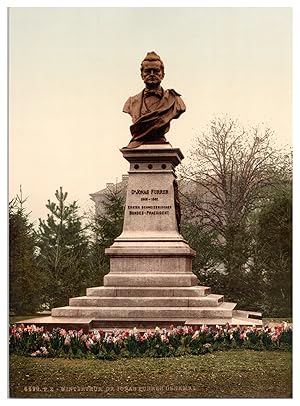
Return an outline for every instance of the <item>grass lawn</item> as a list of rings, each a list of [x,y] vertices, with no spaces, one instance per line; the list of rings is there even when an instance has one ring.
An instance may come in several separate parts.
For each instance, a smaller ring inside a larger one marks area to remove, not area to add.
[[[290,398],[292,394],[292,354],[288,352],[259,352],[248,350],[231,350],[224,352],[217,352],[200,356],[185,356],[178,358],[144,358],[120,359],[115,361],[62,359],[47,359],[18,356],[14,355],[10,357],[10,396],[15,398],[36,397],[80,397],[109,398],[134,397],[173,398],[177,397],[204,398],[256,398],[260,397],[271,398]]]

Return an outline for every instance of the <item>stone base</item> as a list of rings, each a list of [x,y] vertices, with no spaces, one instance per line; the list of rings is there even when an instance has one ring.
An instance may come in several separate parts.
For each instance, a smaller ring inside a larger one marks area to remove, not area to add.
[[[198,281],[197,277],[191,273],[186,273],[168,274],[164,273],[158,274],[148,274],[112,273],[108,273],[104,278],[104,287],[110,286],[137,287],[188,287],[197,285]]]
[[[235,310],[236,303],[224,302],[223,295],[212,294],[210,287],[200,286],[181,287],[175,286],[143,287],[137,286],[132,287],[122,286],[100,286],[86,289],[87,296],[70,298],[68,306],[52,309],[52,316],[23,320],[17,323],[44,325],[48,330],[52,327],[75,328],[81,328],[85,331],[94,328],[109,330],[116,328],[125,329],[136,327],[141,330],[153,329],[157,326],[167,328],[171,325],[184,325],[200,326],[204,324],[209,325],[224,325],[228,323],[232,325],[262,325],[261,313]]]

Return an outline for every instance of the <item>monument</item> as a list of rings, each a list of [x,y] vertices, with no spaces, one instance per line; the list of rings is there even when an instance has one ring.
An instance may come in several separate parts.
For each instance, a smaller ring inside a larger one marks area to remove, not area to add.
[[[129,163],[128,182],[123,230],[106,252],[110,259],[110,271],[104,278],[104,286],[87,288],[86,296],[69,299],[69,306],[52,309],[52,316],[38,319],[22,321],[49,326],[82,327],[87,330],[91,328],[144,328],[167,327],[171,325],[233,324],[248,325],[261,323],[261,313],[235,310],[236,303],[225,302],[223,295],[211,293],[210,287],[200,286],[197,278],[192,271],[192,263],[195,253],[189,246],[180,233],[180,208],[175,169],[184,157],[179,148],[173,148],[164,136],[170,129],[170,121],[177,118],[185,111],[185,105],[179,94],[173,89],[164,90],[160,85],[164,75],[164,64],[155,52],[148,52],[141,66],[141,75],[145,85],[143,91],[127,100],[123,110],[131,115],[133,123],[130,128],[132,137],[128,145],[120,150],[123,156]]]

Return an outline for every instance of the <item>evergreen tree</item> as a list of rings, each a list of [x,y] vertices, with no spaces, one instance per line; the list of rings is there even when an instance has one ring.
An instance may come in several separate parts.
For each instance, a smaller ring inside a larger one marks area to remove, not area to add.
[[[94,238],[90,248],[90,264],[92,269],[96,270],[95,279],[102,284],[104,275],[109,272],[109,259],[107,255],[105,255],[105,248],[110,247],[113,243],[115,238],[121,234],[123,225],[125,198],[123,189],[118,189],[116,185],[115,187],[110,188],[106,191],[102,205],[100,214],[93,216],[90,225],[93,232]]]
[[[19,314],[30,314],[38,310],[40,302],[40,288],[41,280],[36,259],[36,240],[33,225],[29,220],[29,214],[23,206],[27,199],[23,200],[22,191],[20,187],[20,195],[17,195],[9,204],[9,291],[10,295],[9,306],[10,311]]]
[[[64,193],[61,186],[60,191],[56,190],[55,196],[57,201],[52,203],[49,199],[46,206],[50,212],[47,216],[46,220],[39,219],[39,228],[37,234],[39,251],[38,260],[40,268],[43,274],[44,285],[43,288],[44,303],[50,308],[68,304],[68,298],[80,295],[84,293],[89,276],[88,273],[88,240],[82,223],[82,219],[78,213],[78,208],[76,200],[70,204],[66,203],[68,193]]]

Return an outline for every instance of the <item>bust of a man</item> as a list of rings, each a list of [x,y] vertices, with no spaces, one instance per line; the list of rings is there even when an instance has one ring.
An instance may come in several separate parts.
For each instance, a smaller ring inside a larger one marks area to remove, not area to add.
[[[133,123],[130,127],[132,138],[127,148],[135,148],[143,144],[159,144],[167,142],[164,134],[170,130],[170,121],[179,117],[185,110],[185,105],[179,94],[173,89],[164,90],[160,84],[164,77],[164,64],[158,55],[154,52],[148,52],[141,65],[141,76],[145,84],[143,91],[136,95],[128,98],[124,106],[123,111],[131,115]]]

